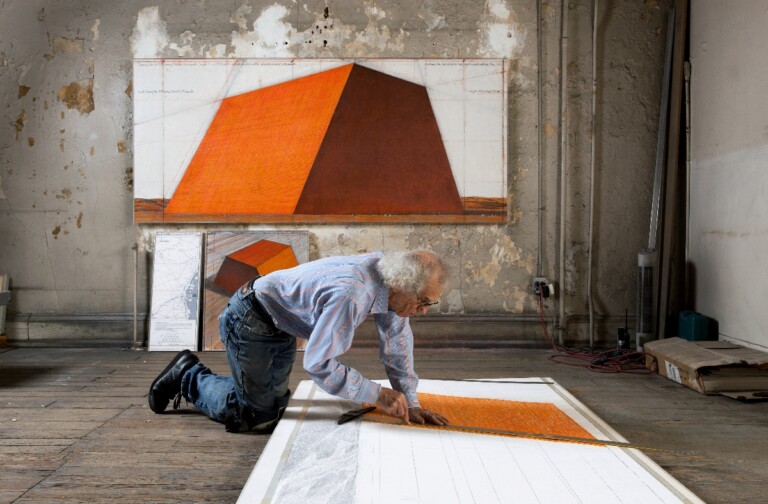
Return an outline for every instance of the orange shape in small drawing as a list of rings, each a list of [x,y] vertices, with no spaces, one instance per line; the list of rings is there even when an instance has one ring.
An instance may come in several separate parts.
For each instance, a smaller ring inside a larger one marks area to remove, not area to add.
[[[267,240],[261,240],[226,256],[214,279],[216,285],[231,294],[248,281],[259,275],[265,275],[274,271],[293,267],[299,265],[291,246]]]

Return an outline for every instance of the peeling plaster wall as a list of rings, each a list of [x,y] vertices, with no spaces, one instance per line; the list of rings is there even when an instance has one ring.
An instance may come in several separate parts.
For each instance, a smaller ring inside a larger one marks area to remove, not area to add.
[[[242,226],[237,229],[310,229],[312,258],[379,250],[427,248],[444,255],[454,272],[436,313],[454,322],[486,316],[508,321],[508,330],[518,339],[538,339],[537,300],[528,294],[530,279],[537,272],[538,149],[536,0],[307,1],[207,0],[146,1],[128,0],[0,0],[0,93],[3,105],[0,131],[0,271],[11,274],[13,294],[8,326],[11,339],[31,343],[55,338],[129,342],[133,305],[133,244],[139,245],[139,311],[144,318],[149,304],[149,274],[154,233],[167,228],[132,225],[132,57],[362,57],[509,58],[509,222],[504,225],[370,225]],[[634,306],[635,256],[647,233],[668,0],[601,0],[598,52],[598,153],[595,264],[596,311],[600,320],[623,320],[624,308]],[[567,284],[559,287],[569,319],[569,335],[583,340],[582,322],[586,316],[591,86],[591,0],[566,1],[569,23],[568,73]],[[542,3],[543,193],[542,272],[555,281],[558,276],[558,170],[560,2]],[[171,229],[224,229],[220,227],[184,226]],[[547,303],[548,317],[557,306]]]

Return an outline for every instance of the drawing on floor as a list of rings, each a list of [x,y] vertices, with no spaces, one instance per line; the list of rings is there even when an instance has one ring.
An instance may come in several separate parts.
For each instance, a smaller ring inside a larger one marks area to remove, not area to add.
[[[179,351],[184,349],[198,350],[198,333],[200,277],[202,250],[202,233],[161,233],[156,234],[153,264],[149,341],[148,350],[153,351]]]
[[[703,502],[637,449],[633,448],[474,433],[443,429],[385,424],[365,418],[338,426],[337,421],[341,414],[360,405],[325,394],[311,380],[299,383],[284,416],[270,439],[237,501],[242,503],[265,502],[298,503],[325,502],[374,503],[402,502],[439,503],[698,503]],[[419,390],[426,400],[448,401],[460,408],[473,410],[468,417],[455,420],[472,423],[494,408],[519,408],[505,428],[521,428],[527,431],[541,428],[525,418],[526,412],[535,412],[553,434],[620,442],[627,442],[564,389],[549,378],[516,378],[509,379],[470,381],[421,380]]]
[[[309,257],[309,237],[306,231],[256,231],[252,232],[209,232],[206,237],[203,330],[203,350],[223,350],[224,348],[219,336],[218,325],[218,316],[234,292],[248,281],[253,279],[258,275],[265,275],[273,271],[289,268],[308,261]]]
[[[507,218],[506,162],[506,69],[504,60],[138,60],[134,61],[134,138],[135,162],[134,221],[139,222],[391,222],[501,222]]]
[[[464,397],[419,393],[419,400],[422,407],[434,411],[438,411],[451,420],[458,431],[466,427],[500,435],[504,432],[522,432],[556,436],[565,436],[584,439],[595,439],[592,435],[553,404],[547,403]],[[372,420],[379,418],[389,421],[397,420],[384,413],[374,411],[365,417]],[[425,428],[429,427],[412,423],[412,427]]]

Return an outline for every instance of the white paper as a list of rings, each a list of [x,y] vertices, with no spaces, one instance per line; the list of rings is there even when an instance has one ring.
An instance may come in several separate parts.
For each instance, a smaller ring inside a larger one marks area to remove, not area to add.
[[[411,428],[357,420],[340,426],[335,423],[341,413],[356,406],[325,394],[311,382],[304,381],[294,394],[286,416],[279,424],[240,496],[240,503],[282,502],[421,503],[659,503],[701,502],[697,497],[639,451],[634,449],[486,435],[444,430]],[[420,392],[458,396],[552,403],[598,439],[626,441],[551,379],[531,378],[490,381],[420,381]]]

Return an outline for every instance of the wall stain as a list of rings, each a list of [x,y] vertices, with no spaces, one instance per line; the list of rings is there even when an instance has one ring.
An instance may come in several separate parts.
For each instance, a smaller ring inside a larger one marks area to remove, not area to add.
[[[508,288],[504,290],[502,307],[505,312],[520,313],[525,313],[525,304],[530,298],[530,294],[524,289],[516,285],[512,287],[511,292]]]
[[[515,12],[508,9],[504,0],[487,0],[486,4],[487,12],[481,22],[481,45],[479,49],[479,53],[492,57],[503,57],[516,60],[522,53],[527,36],[527,30],[524,24],[519,22]]]
[[[68,200],[71,198],[72,192],[69,188],[66,188],[62,189],[61,194],[56,194],[56,199],[64,199]]]
[[[133,176],[133,167],[127,167],[125,170],[124,183],[126,187],[129,191],[133,190],[134,177]]]
[[[158,57],[169,44],[169,39],[165,21],[160,19],[159,6],[143,7],[138,13],[138,17],[133,32],[129,38],[134,58],[151,57]]]
[[[28,137],[27,142],[30,147],[34,146],[35,142],[35,139],[32,137]]]
[[[117,149],[119,153],[124,153],[128,150],[124,141],[118,141],[117,144]]]
[[[91,157],[93,157],[95,153],[95,147],[93,146],[91,146],[89,152]]]
[[[60,139],[59,147],[62,153],[65,149],[65,141],[62,137],[62,139]]]
[[[79,111],[81,115],[87,115],[95,109],[93,94],[93,79],[87,79],[85,80],[71,83],[60,88],[57,97],[60,101],[66,104],[67,108],[71,109],[75,109]]]
[[[15,140],[19,140],[20,136],[20,132],[24,129],[26,118],[27,120],[27,115],[26,110],[22,109],[14,123],[15,133]]]
[[[77,228],[81,228],[82,227],[81,223],[82,225],[83,212],[79,212],[79,214],[76,221]]]
[[[96,42],[99,38],[100,34],[99,29],[100,23],[100,19],[96,19],[90,31],[91,31],[92,35],[92,40]]]
[[[21,85],[19,87],[18,94],[18,98],[20,99],[27,95],[31,89],[29,86]]]
[[[69,39],[61,37],[56,37],[53,42],[52,49],[53,54],[68,53],[74,54],[76,53],[84,53],[84,39]]]
[[[762,236],[768,234],[766,231],[760,232],[742,232],[714,229],[712,230],[707,230],[702,232],[702,235],[707,237],[728,238],[748,238],[758,236]]]
[[[52,235],[54,236],[54,239],[58,239],[58,236],[61,232],[61,225],[57,225],[52,231]]]
[[[130,80],[127,87],[124,92],[128,97],[132,97],[133,89],[133,82],[134,81]]]

